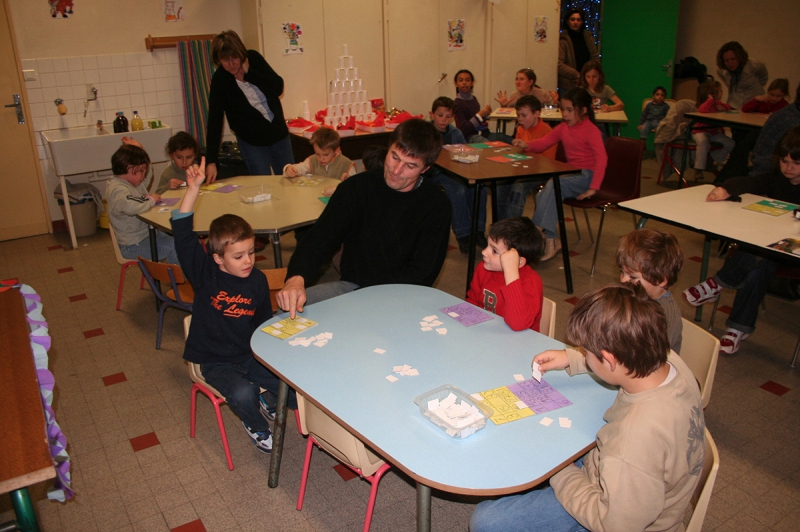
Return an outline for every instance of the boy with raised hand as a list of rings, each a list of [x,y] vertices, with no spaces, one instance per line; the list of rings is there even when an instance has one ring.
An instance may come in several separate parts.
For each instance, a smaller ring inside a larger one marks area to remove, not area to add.
[[[595,448],[574,464],[569,465],[550,478],[550,486],[523,494],[479,503],[471,517],[471,532],[557,531],[605,530],[622,531],[683,531],[683,515],[699,480],[704,460],[704,421],[699,388],[691,371],[678,355],[669,351],[664,313],[660,306],[648,296],[641,286],[628,283],[615,283],[584,294],[569,315],[566,334],[569,341],[584,348],[542,352],[533,358],[542,372],[564,369],[571,375],[591,371],[606,383],[619,387],[618,396],[603,418],[608,422],[598,431]]]
[[[250,338],[259,325],[272,317],[268,283],[264,273],[254,268],[254,253],[255,237],[251,226],[239,216],[227,214],[214,219],[210,226],[207,244],[209,254],[204,251],[193,229],[193,207],[205,178],[205,157],[199,167],[195,165],[186,170],[187,190],[177,211],[173,211],[171,220],[177,251],[185,274],[190,281],[195,291],[191,325],[184,352],[184,360],[199,364],[205,380],[225,397],[232,411],[241,419],[245,429],[259,451],[270,453],[272,448],[272,436],[266,419],[275,419],[261,395],[261,387],[277,395],[279,379],[255,359],[250,348]]]

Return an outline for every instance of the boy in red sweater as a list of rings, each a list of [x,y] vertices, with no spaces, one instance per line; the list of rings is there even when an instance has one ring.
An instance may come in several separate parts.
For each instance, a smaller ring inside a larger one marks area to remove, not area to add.
[[[542,252],[543,236],[528,217],[516,217],[501,220],[490,227],[487,247],[482,251],[483,261],[476,269],[467,296],[468,302],[503,317],[506,323],[512,330],[519,331],[530,328],[539,333],[543,299],[543,286],[540,276],[532,269],[538,262]]]

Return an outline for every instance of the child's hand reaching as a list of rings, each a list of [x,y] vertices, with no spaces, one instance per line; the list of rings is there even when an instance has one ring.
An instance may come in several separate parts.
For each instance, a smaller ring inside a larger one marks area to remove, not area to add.
[[[170,189],[177,189],[184,185],[184,181],[182,181],[178,179],[170,179],[169,181],[169,185]]]
[[[498,91],[497,96],[495,99],[501,106],[501,107],[505,107],[511,100],[508,98],[507,93],[506,91]]]
[[[285,175],[288,177],[293,178],[298,176],[299,174],[298,170],[293,166],[295,165],[287,165],[285,169],[284,170]]]
[[[602,104],[599,109],[600,112],[609,112],[609,106],[606,104]]]
[[[588,190],[581,194],[577,196],[576,197],[577,200],[583,200],[591,197],[596,194],[597,190],[592,189],[588,189]]]
[[[491,114],[492,110],[492,109],[491,105],[487,104],[478,114],[485,119],[485,118]]]
[[[539,364],[539,369],[542,374],[548,372],[546,371],[564,369],[569,367],[569,359],[566,350],[547,350],[537,355],[532,359]]]
[[[528,150],[528,143],[525,141],[521,139],[514,139],[512,142],[512,146],[520,148],[526,151]]]
[[[200,165],[193,165],[186,170],[186,174],[187,178],[186,182],[188,187],[196,189],[199,189],[205,180],[206,176],[205,171],[205,157],[201,157]]]

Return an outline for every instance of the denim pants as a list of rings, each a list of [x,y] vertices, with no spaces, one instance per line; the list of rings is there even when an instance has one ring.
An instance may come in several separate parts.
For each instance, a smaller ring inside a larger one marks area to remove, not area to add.
[[[547,183],[543,191],[539,193],[533,219],[535,225],[544,229],[546,238],[558,238],[557,229],[558,222],[556,202],[552,178]],[[587,191],[592,180],[593,174],[593,170],[582,170],[580,174],[565,175],[560,177],[560,183],[562,199],[573,198]]]
[[[545,532],[582,532],[587,530],[568,513],[557,499],[551,486],[540,489],[536,489],[525,494],[508,496],[495,500],[484,501],[478,504],[471,516],[469,526],[470,532],[529,532],[535,530]],[[582,468],[582,459],[574,464]]]
[[[498,220],[522,216],[527,199],[531,192],[540,182],[522,180],[518,180],[510,184],[496,186],[497,204],[498,211],[497,216]]]
[[[643,126],[640,132],[640,139],[647,139],[650,132],[656,130],[661,120],[647,120],[641,125]]]
[[[166,260],[167,263],[174,264],[179,264],[177,254],[174,245],[173,236],[157,231],[157,251],[159,260]],[[120,250],[123,257],[128,259],[135,260],[140,256],[148,260],[152,260],[149,236],[137,244],[131,245],[119,245]]]
[[[242,157],[250,175],[281,175],[286,164],[294,164],[294,157],[290,138],[287,134],[285,138],[269,146],[257,146],[249,144],[238,137],[237,138]]]
[[[714,277],[715,281],[722,287],[737,290],[730,316],[726,322],[726,326],[749,334],[755,330],[755,324],[758,313],[758,308],[767,290],[768,284],[775,272],[777,264],[771,260],[745,252],[740,249],[726,260],[723,266]]]
[[[710,137],[707,133],[698,132],[692,134],[694,140],[696,144],[696,149],[694,169],[705,170],[711,142],[722,144],[722,149],[715,150],[710,152],[713,160],[718,164],[722,162],[735,147],[735,141],[731,138],[721,132]]]
[[[260,388],[264,388],[277,396],[279,381],[278,377],[257,361],[254,356],[250,356],[246,361],[240,364],[222,363],[215,363],[201,364],[201,371],[206,381],[223,395],[232,411],[253,431],[258,432],[269,431],[269,425],[260,413],[259,402]],[[296,408],[296,394],[291,390],[288,404],[290,408]]]
[[[452,210],[452,229],[457,239],[468,238],[472,227],[471,222],[472,211],[475,192],[475,187],[468,186],[437,171],[430,176],[431,182],[443,188],[445,193],[450,201]],[[486,204],[488,189],[483,187],[480,195],[477,233],[484,234],[486,221]]]

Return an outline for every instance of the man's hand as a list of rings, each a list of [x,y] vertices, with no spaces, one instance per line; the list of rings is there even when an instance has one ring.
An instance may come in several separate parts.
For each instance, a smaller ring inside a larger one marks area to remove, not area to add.
[[[304,279],[300,276],[294,276],[287,280],[284,287],[278,292],[276,296],[279,307],[285,311],[288,311],[291,319],[295,319],[297,312],[303,312],[303,308],[306,301],[306,292],[304,284]]]
[[[546,371],[564,369],[569,367],[569,360],[566,350],[547,350],[537,355],[532,359],[539,364],[539,369],[543,375]]]
[[[730,197],[730,193],[726,189],[722,187],[716,187],[706,196],[706,201],[722,201],[726,200]]]
[[[205,176],[207,184],[213,184],[216,180],[218,174],[217,170],[216,163],[207,163],[205,170]]]
[[[596,194],[597,191],[593,189],[588,189],[588,190],[581,194],[576,197],[577,200],[583,200],[591,197]]]

